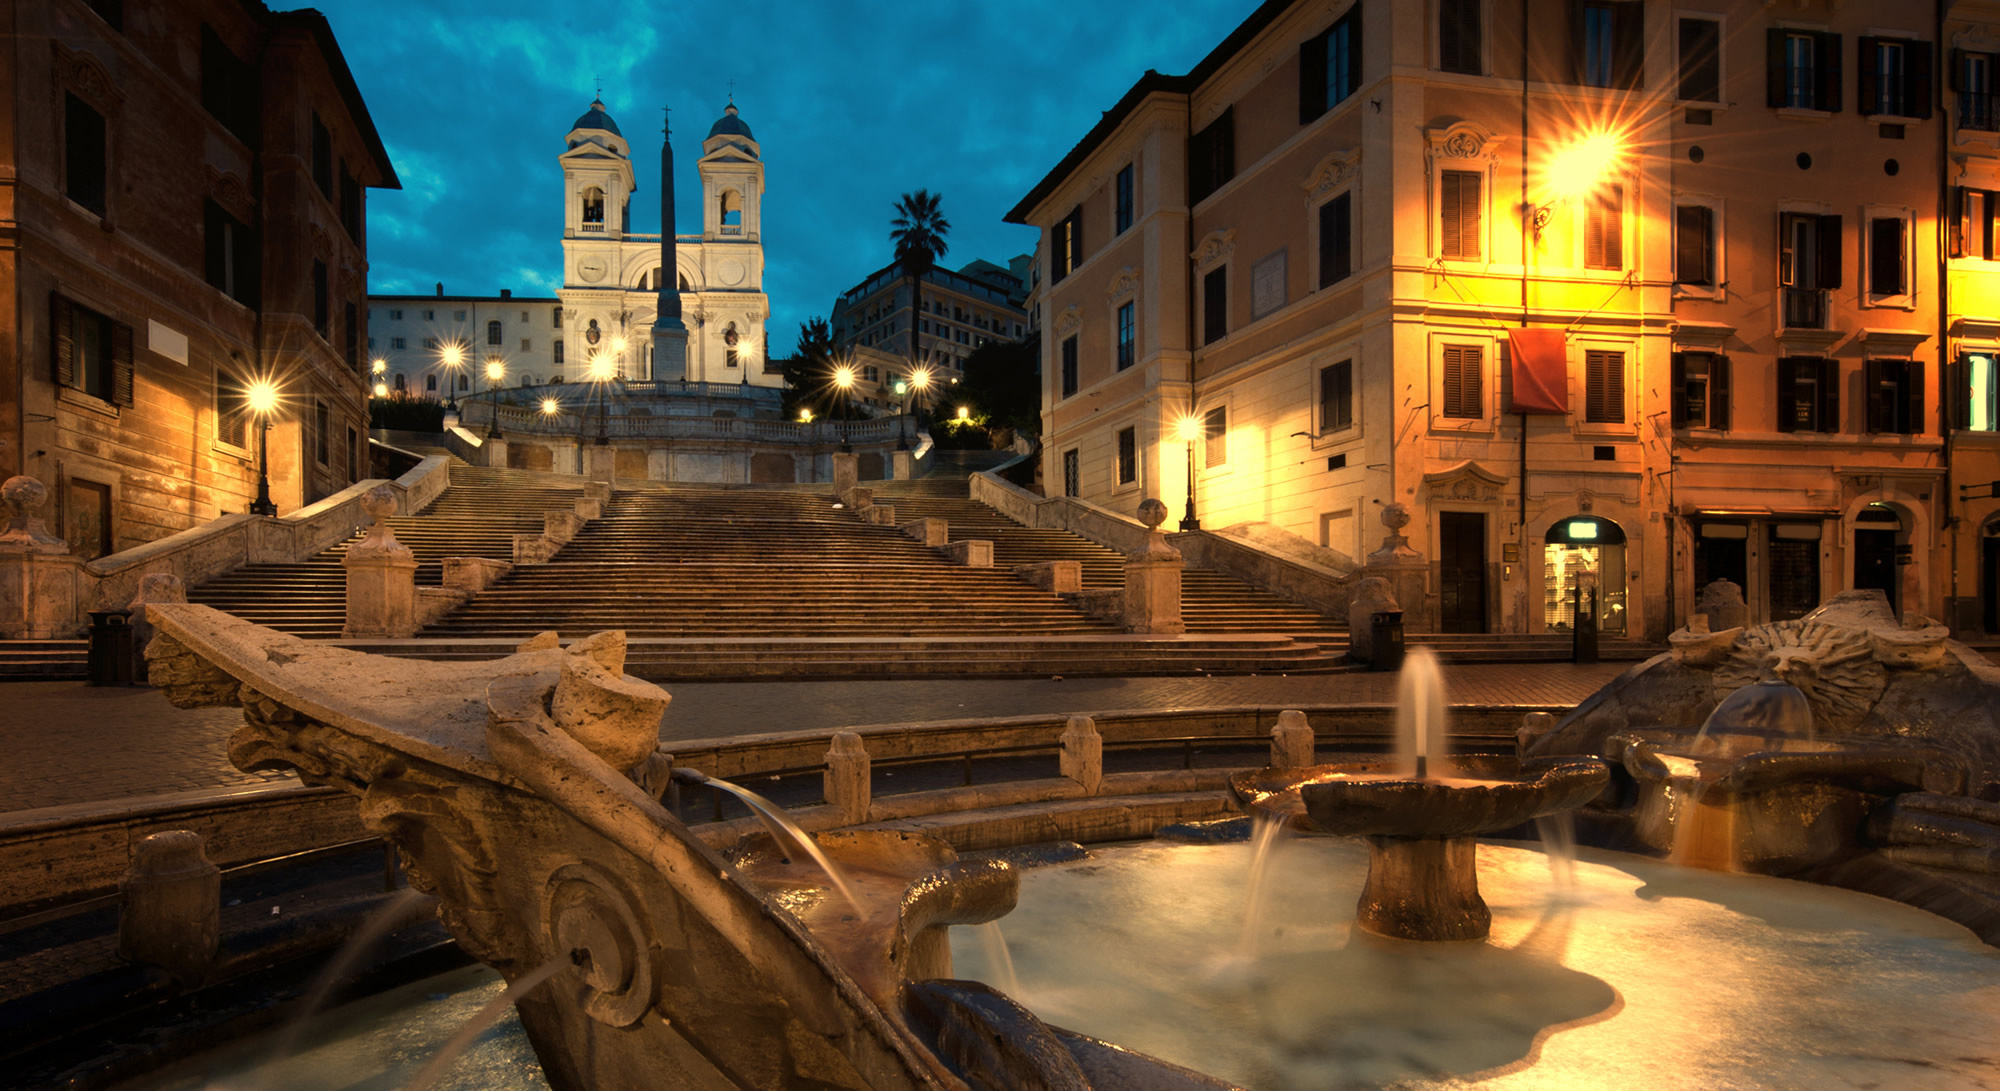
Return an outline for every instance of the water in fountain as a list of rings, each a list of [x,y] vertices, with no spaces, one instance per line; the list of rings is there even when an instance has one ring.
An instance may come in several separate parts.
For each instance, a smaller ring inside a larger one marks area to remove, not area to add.
[[[1401,668],[1394,730],[1398,748],[1399,769],[1420,779],[1450,777],[1454,771],[1447,754],[1447,718],[1441,671],[1437,657],[1428,647],[1410,649]]]
[[[1285,828],[1284,820],[1259,809],[1254,814],[1253,852],[1246,889],[1243,923],[1238,945],[1237,958],[1250,961],[1257,956],[1260,937],[1266,929],[1266,911],[1269,865],[1279,839]]]
[[[405,1091],[427,1091],[474,1041],[524,996],[573,964],[571,955],[566,954],[552,959],[512,982],[501,994],[490,1001],[447,1042],[407,1086]]]
[[[863,907],[844,873],[786,813],[780,806],[753,791],[720,778],[712,777],[690,770],[675,770],[675,776],[729,792],[745,804],[760,820],[779,848],[789,859],[797,855],[810,860],[826,875],[830,883],[857,913],[864,912]]]
[[[979,934],[982,954],[986,961],[990,978],[987,984],[1012,997],[1020,992],[1020,984],[1007,943],[999,922],[995,920],[973,927]]]
[[[419,891],[407,887],[367,916],[345,945],[324,967],[284,1028],[275,1036],[275,1042],[255,1083],[264,1087],[274,1083],[264,1076],[296,1051],[300,1037],[309,1020],[317,1013],[333,990],[351,971],[358,960],[389,932],[407,923],[410,910],[426,896]]]
[[[1577,857],[1576,826],[1574,812],[1565,811],[1556,814],[1539,816],[1534,820],[1539,838],[1549,865],[1550,877],[1558,896],[1566,898],[1576,892],[1575,868]]]

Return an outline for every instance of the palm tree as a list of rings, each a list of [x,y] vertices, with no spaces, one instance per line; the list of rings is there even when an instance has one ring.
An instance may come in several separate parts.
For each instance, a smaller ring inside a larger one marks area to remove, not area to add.
[[[951,227],[940,211],[941,196],[920,189],[902,196],[894,207],[896,214],[890,235],[895,245],[895,256],[910,284],[912,313],[910,319],[910,357],[912,361],[922,360],[922,355],[918,336],[921,307],[921,279],[948,250],[946,239]]]

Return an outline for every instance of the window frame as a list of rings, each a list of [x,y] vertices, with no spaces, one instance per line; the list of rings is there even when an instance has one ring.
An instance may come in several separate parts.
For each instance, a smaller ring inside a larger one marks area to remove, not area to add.
[[[1474,31],[1475,39],[1471,51],[1474,56],[1474,70],[1448,67],[1445,62],[1444,50],[1445,4],[1454,0],[1431,0],[1429,12],[1433,29],[1430,55],[1431,67],[1441,73],[1479,77],[1486,76],[1490,68],[1487,50],[1488,36],[1485,32],[1490,21],[1490,0],[1455,0],[1471,7],[1476,25]]]
[[[1057,342],[1059,381],[1058,400],[1065,400],[1076,395],[1081,388],[1080,375],[1080,356],[1079,333],[1073,332]]]
[[[219,365],[214,370],[212,382],[212,410],[214,414],[213,444],[234,453],[249,454],[252,416],[247,404],[247,383],[227,367]]]
[[[1487,263],[1487,255],[1491,253],[1490,236],[1491,167],[1483,164],[1469,169],[1458,167],[1441,167],[1436,173],[1436,214],[1433,220],[1436,232],[1435,255],[1441,260],[1473,265]],[[1450,179],[1458,175],[1460,190],[1454,208],[1462,212],[1466,204],[1463,192],[1463,179],[1469,178],[1478,184],[1479,192],[1472,205],[1479,221],[1473,231],[1478,251],[1469,255],[1463,252],[1463,243],[1466,233],[1463,222],[1453,234],[1460,240],[1460,254],[1447,253],[1445,219],[1454,210],[1446,206]]]
[[[1707,349],[1678,349],[1672,353],[1670,364],[1670,426],[1677,430],[1695,429],[1727,432],[1730,428],[1731,398],[1731,378],[1730,359],[1726,353]],[[1696,364],[1700,366],[1699,380],[1703,391],[1699,421],[1691,410],[1688,391],[1697,380],[1695,373]]]
[[[1681,193],[1675,195],[1671,225],[1672,236],[1673,292],[1676,298],[1724,299],[1729,278],[1727,270],[1727,233],[1724,229],[1726,210],[1724,199],[1703,194]],[[1708,283],[1680,280],[1682,224],[1681,209],[1702,209],[1706,214],[1708,232],[1705,243],[1708,265]]]
[[[1490,359],[1497,360],[1494,338],[1487,336],[1475,336],[1441,333],[1434,336],[1433,356],[1432,428],[1447,430],[1483,430],[1492,427],[1492,385],[1487,380]],[[1459,380],[1459,393],[1455,413],[1451,391],[1450,366],[1455,352],[1462,364],[1465,349],[1478,354],[1473,375],[1477,389],[1472,392],[1470,405],[1466,404],[1463,379]]]
[[[113,134],[112,115],[105,104],[70,87],[62,87],[63,109],[61,116],[60,193],[64,200],[74,207],[104,220],[109,220],[113,190]],[[73,116],[73,106],[93,114],[99,127],[98,168],[95,179],[96,193],[76,193],[78,166],[73,129],[78,119]],[[97,202],[96,207],[79,198],[93,196]]]
[[[1925,367],[1920,361],[1901,357],[1870,357],[1864,361],[1862,385],[1864,416],[1864,431],[1872,435],[1924,436],[1928,433]],[[1884,391],[1893,382],[1894,398],[1884,397]]]
[[[1209,123],[1189,136],[1187,144],[1188,178],[1188,203],[1192,211],[1230,183],[1237,175],[1235,156],[1235,135],[1232,104],[1223,108]]]
[[[1127,163],[1115,174],[1112,190],[1112,206],[1113,238],[1120,237],[1136,223],[1136,159]]]
[[[2000,346],[1961,343],[1958,354],[1950,369],[1948,402],[1949,426],[1952,430],[1992,435],[2000,432]],[[1981,371],[1985,374],[1984,399],[1976,396],[1975,385]],[[1984,427],[1977,426],[1979,417],[1983,417]]]
[[[1308,232],[1314,243],[1310,253],[1313,291],[1322,291],[1334,288],[1353,278],[1357,270],[1356,252],[1358,239],[1355,210],[1355,186],[1351,183],[1327,190],[1322,197],[1310,206]],[[1337,253],[1340,248],[1326,239],[1329,210],[1341,202],[1346,206],[1345,229],[1346,241],[1344,266],[1336,266],[1339,276],[1328,279],[1327,257],[1330,251]]]
[[[1644,5],[1638,0],[1574,0],[1571,18],[1571,51],[1575,67],[1572,73],[1574,85],[1607,91],[1635,91],[1644,89]],[[1596,82],[1591,53],[1593,12],[1602,12],[1606,20],[1602,40],[1609,53],[1601,59],[1603,82]]]
[[[1627,214],[1626,194],[1628,186],[1620,179],[1598,185],[1575,204],[1579,225],[1576,235],[1578,244],[1577,267],[1594,272],[1623,274],[1627,268],[1626,256],[1630,252],[1629,235],[1634,217]],[[1593,260],[1593,241],[1604,250],[1605,256]],[[1612,230],[1606,232],[1605,225],[1613,219]],[[1607,194],[1615,198],[1615,205],[1606,201]],[[1615,255],[1609,251],[1615,246]]]
[[[1204,348],[1217,344],[1228,337],[1231,286],[1229,272],[1230,260],[1225,258],[1200,269],[1201,338],[1199,347]],[[1215,291],[1212,285],[1220,283],[1220,292]]]
[[[1857,35],[1857,73],[1856,82],[1857,110],[1860,116],[1898,123],[1928,120],[1933,114],[1932,91],[1936,50],[1933,43],[1911,34],[1887,34]],[[1883,47],[1894,46],[1900,55],[1900,69],[1895,103],[1885,103],[1885,88],[1880,63]],[[1883,109],[1892,104],[1900,109]]]
[[[1128,425],[1114,432],[1114,492],[1137,486],[1138,478],[1139,448],[1136,425]]]
[[[1976,132],[2000,132],[2000,102],[1996,102],[1995,81],[1996,71],[2000,71],[2000,51],[1954,48],[1950,60],[1950,80],[1948,89],[1953,95],[1951,106],[1955,130],[1968,130]],[[1976,69],[1982,78],[1976,82],[1971,77]],[[1983,86],[1970,86],[1974,81]]]
[[[1070,447],[1062,452],[1061,461],[1063,484],[1063,497],[1081,497],[1081,470],[1080,447]]]
[[[1867,229],[1858,232],[1860,305],[1866,307],[1914,310],[1916,306],[1916,283],[1917,279],[1915,217],[1914,208],[1869,205],[1863,207],[1862,220]],[[1900,223],[1900,290],[1892,292],[1877,292],[1876,287],[1877,221]]]
[[[1357,422],[1355,410],[1356,390],[1353,355],[1343,355],[1341,359],[1318,365],[1315,371],[1317,386],[1314,410],[1316,418],[1315,439],[1355,429]],[[1344,387],[1334,399],[1328,398],[1329,380],[1339,379],[1344,372]],[[1345,410],[1343,414],[1329,410]]]
[[[1354,3],[1323,30],[1301,42],[1299,48],[1299,121],[1302,126],[1311,124],[1353,98],[1365,83],[1362,60],[1365,53],[1361,3]]]
[[[50,293],[50,329],[49,342],[50,376],[63,399],[115,412],[133,406],[135,381],[134,329],[106,312],[55,290]],[[94,323],[102,356],[98,369],[78,375],[84,350],[79,337],[85,323]]]
[[[1113,303],[1114,351],[1115,372],[1123,372],[1135,366],[1138,358],[1137,347],[1136,296],[1129,296]]]
[[[1230,407],[1226,402],[1205,408],[1200,415],[1202,446],[1201,456],[1198,460],[1198,468],[1203,472],[1225,470],[1229,465],[1228,446]]]
[[[1781,24],[1766,29],[1766,105],[1783,113],[1818,115],[1840,113],[1843,107],[1844,74],[1842,70],[1843,35],[1819,27]],[[1800,80],[1793,42],[1809,42],[1810,79]],[[1807,87],[1811,89],[1811,103],[1798,101]]]
[[[1583,397],[1576,400],[1578,433],[1629,432],[1634,415],[1634,408],[1631,403],[1636,384],[1631,376],[1636,345],[1579,339],[1575,343],[1576,358],[1572,364],[1583,385]],[[1607,371],[1597,365],[1602,362],[1608,365],[1611,357],[1616,357],[1615,371]],[[1603,376],[1616,376],[1607,386]]]
[[[1710,110],[1723,110],[1728,108],[1728,102],[1721,89],[1727,86],[1728,74],[1724,44],[1727,40],[1727,17],[1720,13],[1675,10],[1672,14],[1674,22],[1674,91],[1676,104]],[[1697,22],[1708,23],[1714,27],[1715,49],[1713,56],[1716,94],[1714,98],[1692,98],[1682,93],[1687,88],[1690,59],[1685,51],[1684,31],[1686,24]]]
[[[1803,432],[1825,434],[1840,433],[1840,361],[1826,356],[1788,355],[1778,358],[1774,370],[1776,389],[1774,400],[1776,430],[1781,433]],[[1810,422],[1800,422],[1795,411],[1799,404],[1796,385],[1810,367],[1814,391]]]

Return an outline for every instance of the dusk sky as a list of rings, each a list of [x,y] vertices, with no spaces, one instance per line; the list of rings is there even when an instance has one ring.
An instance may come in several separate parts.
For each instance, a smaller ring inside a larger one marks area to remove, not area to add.
[[[978,257],[1003,263],[1034,246],[1034,232],[1000,220],[1147,68],[1184,73],[1254,9],[1254,0],[1187,0],[1146,8],[1065,0],[995,3],[948,0],[928,4],[819,2],[650,3],[626,0],[584,6],[533,0],[328,0],[325,9],[404,186],[369,193],[370,292],[428,292],[441,279],[448,293],[552,295],[561,275],[562,188],[556,161],[570,124],[587,109],[600,78],[607,109],[631,144],[640,188],[633,198],[633,231],[659,231],[657,160],[662,103],[674,108],[680,232],[699,230],[694,160],[731,93],[762,148],[768,189],[763,212],[771,352],[788,356],[804,318],[828,314],[836,294],[891,258],[888,228],[896,198],[920,187],[942,193],[953,269]]]

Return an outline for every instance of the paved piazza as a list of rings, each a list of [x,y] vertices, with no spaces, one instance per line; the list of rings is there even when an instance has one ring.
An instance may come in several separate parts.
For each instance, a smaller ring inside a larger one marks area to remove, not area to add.
[[[1018,680],[962,679],[675,683],[668,686],[675,698],[663,722],[662,739],[674,740],[999,716],[1166,708],[1390,703],[1395,695],[1396,675],[1351,673],[1290,676],[1139,677]],[[242,717],[238,709],[177,710],[150,688],[91,687],[79,682],[15,682],[0,685],[7,712],[0,723],[0,810],[14,812],[292,780],[290,773],[243,774],[226,760],[226,741]],[[1573,705],[1630,664],[1556,664],[1447,666],[1449,699],[1458,704]]]

